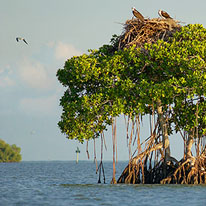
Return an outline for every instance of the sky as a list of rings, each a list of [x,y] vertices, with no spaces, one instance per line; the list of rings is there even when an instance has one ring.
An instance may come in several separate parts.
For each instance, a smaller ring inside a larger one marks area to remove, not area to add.
[[[136,7],[145,17],[150,18],[158,17],[157,12],[160,9],[167,11],[174,18],[187,24],[200,23],[206,26],[206,15],[205,11],[206,5],[206,0],[177,0],[146,0],[142,1],[134,0],[48,0],[0,0],[0,86],[0,138],[10,144],[15,144],[21,148],[22,160],[27,161],[54,160],[75,160],[76,156],[75,151],[78,145],[81,151],[79,158],[81,160],[87,160],[85,144],[81,144],[76,141],[68,140],[60,131],[57,125],[61,115],[61,108],[59,105],[59,100],[66,89],[58,81],[56,77],[56,73],[59,68],[63,68],[65,61],[75,55],[80,55],[87,52],[88,49],[97,49],[104,44],[108,44],[113,34],[121,34],[123,30],[123,24],[128,19],[132,19],[131,7]],[[118,160],[128,160],[128,150],[126,142],[126,136],[124,120],[121,116],[117,122]],[[182,157],[182,143],[181,138],[175,136],[171,138],[171,147],[172,155],[179,159]],[[112,160],[112,147],[111,128],[109,128],[105,135],[107,148],[104,152],[104,160]],[[146,117],[141,133],[142,138],[148,137],[148,120]],[[91,160],[93,157],[93,142],[89,142],[89,149]],[[28,43],[28,45],[22,41],[17,42],[15,37],[24,37]],[[100,158],[99,150],[101,142],[97,141],[97,158]]]

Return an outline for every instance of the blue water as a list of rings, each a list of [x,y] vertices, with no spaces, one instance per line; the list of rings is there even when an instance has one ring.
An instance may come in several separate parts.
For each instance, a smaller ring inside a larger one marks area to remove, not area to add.
[[[19,205],[19,206],[30,205],[57,206],[80,205],[113,205],[134,205],[149,206],[164,205],[168,206],[177,205],[181,205],[206,206],[206,185],[187,186],[183,185],[127,185],[123,184],[111,185],[110,183],[112,175],[112,162],[105,162],[104,166],[106,174],[106,184],[97,184],[98,176],[95,172],[95,165],[93,162],[81,161],[77,164],[71,161],[45,161],[40,162],[3,163],[0,163],[0,206]],[[125,162],[119,162],[117,165],[117,177],[120,175],[127,163]]]

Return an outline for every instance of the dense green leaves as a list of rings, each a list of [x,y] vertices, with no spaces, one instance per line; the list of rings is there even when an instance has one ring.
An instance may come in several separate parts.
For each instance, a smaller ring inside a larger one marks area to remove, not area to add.
[[[154,103],[154,108],[156,109],[155,102],[160,99],[164,107],[164,113],[168,110],[167,105],[171,105],[170,125],[174,124],[177,131],[180,129],[189,130],[194,127],[200,128],[200,134],[204,134],[206,121],[205,112],[205,102],[204,98],[206,93],[206,64],[205,60],[206,46],[206,29],[201,25],[189,25],[184,27],[178,32],[167,42],[160,40],[155,44],[145,44],[144,49],[136,48],[135,45],[129,48],[122,50],[117,50],[118,37],[113,37],[111,45],[104,45],[98,50],[91,50],[89,54],[84,54],[67,60],[63,69],[59,69],[57,73],[58,79],[67,89],[59,104],[63,107],[63,111],[59,125],[61,131],[66,134],[69,139],[77,139],[82,142],[86,139],[98,137],[101,132],[106,129],[106,126],[111,124],[112,118],[122,114],[135,116],[141,114],[143,115],[151,112],[150,105]],[[198,102],[199,111],[198,120],[196,113]]]
[[[21,161],[21,155],[20,153],[21,149],[14,144],[12,145],[10,145],[6,143],[2,140],[0,138],[0,162],[17,162]]]

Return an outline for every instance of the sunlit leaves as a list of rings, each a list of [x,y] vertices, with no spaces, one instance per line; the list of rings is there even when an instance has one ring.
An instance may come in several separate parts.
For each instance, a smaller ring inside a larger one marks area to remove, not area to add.
[[[81,143],[86,139],[98,137],[100,133],[111,123],[111,119],[121,114],[131,115],[146,114],[151,112],[148,106],[160,99],[163,105],[172,105],[172,116],[170,120],[175,126],[176,130],[183,129],[188,130],[198,126],[196,125],[197,120],[195,115],[198,102],[199,107],[199,112],[204,113],[205,106],[203,104],[206,92],[206,58],[206,29],[201,25],[189,25],[184,27],[166,42],[160,40],[155,44],[145,44],[144,48],[137,48],[134,44],[132,47],[121,50],[117,50],[118,36],[113,36],[111,45],[104,45],[98,50],[90,50],[88,54],[72,58],[66,61],[63,69],[59,69],[57,73],[58,78],[61,83],[68,88],[60,102],[63,110],[59,126],[62,132],[66,134],[69,139],[78,139]],[[198,120],[201,133],[205,133],[205,115],[199,115]],[[203,101],[199,103],[201,96]],[[165,111],[168,109],[164,106]]]
[[[6,142],[0,139],[0,162],[17,162],[21,161],[21,155],[20,153],[21,149],[14,144],[12,145],[7,144]]]

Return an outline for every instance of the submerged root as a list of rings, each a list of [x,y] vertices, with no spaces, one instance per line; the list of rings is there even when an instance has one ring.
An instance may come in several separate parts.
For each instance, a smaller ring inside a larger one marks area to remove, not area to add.
[[[204,153],[203,154],[196,158],[188,159],[184,161],[182,161],[178,168],[175,171],[175,172],[168,177],[163,179],[160,183],[163,184],[171,184],[169,183],[178,184],[206,184],[206,157]]]
[[[112,178],[111,182],[109,183],[113,184],[117,184],[117,182],[115,178]]]
[[[177,164],[172,163],[174,162],[167,162],[166,167],[166,177],[164,177],[163,171],[164,165],[164,161],[160,160],[157,164],[152,167],[149,165],[148,158],[146,158],[143,162],[142,160],[135,164],[131,162],[128,165],[124,170],[117,182],[118,183],[138,184],[142,183],[145,184],[206,184],[206,157],[204,153],[203,154],[191,161],[191,159],[183,160],[182,160]]]
[[[152,168],[151,169],[148,165],[144,164],[143,168],[139,165],[131,165],[130,172],[129,169],[129,165],[127,166],[120,177],[117,182],[119,183],[138,184],[142,184],[140,183],[147,184],[159,184],[160,182],[163,178],[163,163],[162,159],[159,163]],[[175,171],[176,167],[173,163],[167,165],[167,175],[168,175]]]

